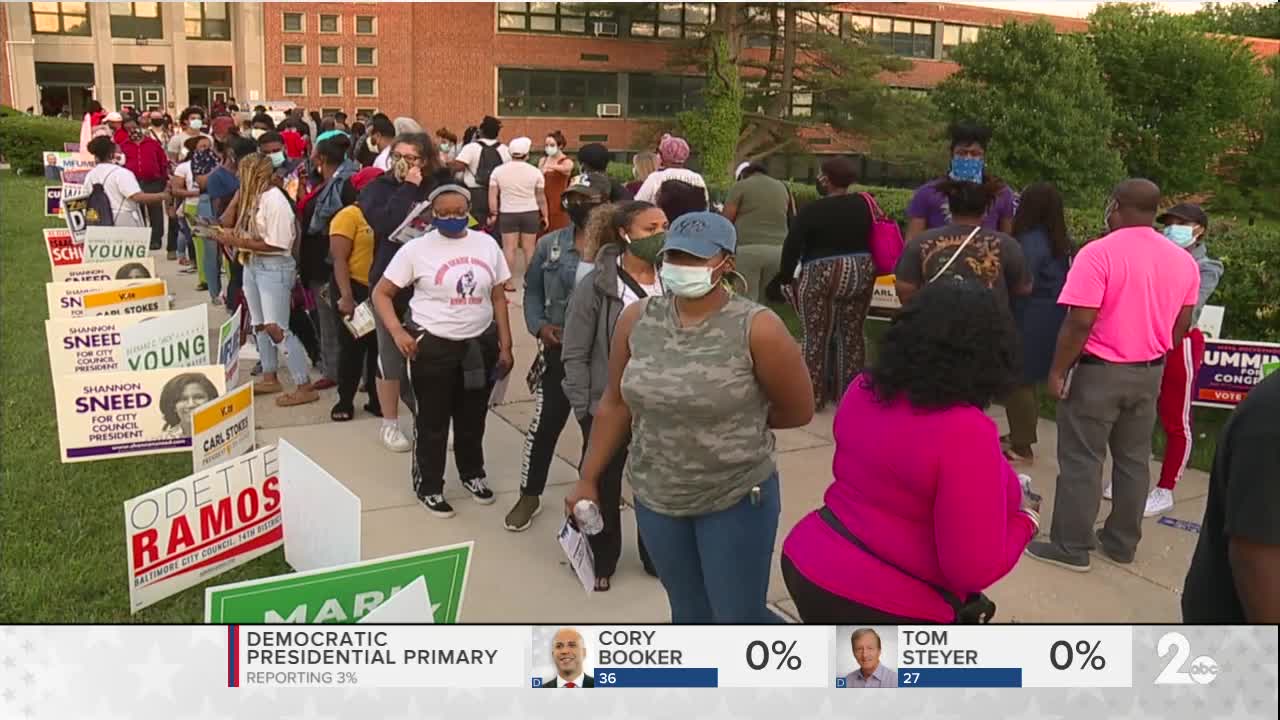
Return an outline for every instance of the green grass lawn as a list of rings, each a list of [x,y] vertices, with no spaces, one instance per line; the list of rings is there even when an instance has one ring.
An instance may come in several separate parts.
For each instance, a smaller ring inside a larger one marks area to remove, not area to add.
[[[123,509],[124,500],[191,474],[191,456],[182,453],[75,464],[60,464],[53,399],[43,324],[47,316],[44,285],[51,277],[40,228],[60,225],[60,220],[43,217],[43,180],[0,172],[0,623],[47,622],[117,622],[130,621]],[[169,598],[133,616],[140,622],[200,622],[203,618],[203,585]],[[289,571],[280,550],[213,579],[214,585]]]

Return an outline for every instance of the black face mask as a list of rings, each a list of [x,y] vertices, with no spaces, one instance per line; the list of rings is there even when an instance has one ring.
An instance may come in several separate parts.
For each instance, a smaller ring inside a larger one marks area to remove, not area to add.
[[[164,123],[163,119],[154,118],[150,122],[151,126],[156,127],[161,127]]]
[[[571,220],[576,227],[581,228],[586,227],[591,212],[600,204],[596,203],[583,202],[567,205],[566,210]]]

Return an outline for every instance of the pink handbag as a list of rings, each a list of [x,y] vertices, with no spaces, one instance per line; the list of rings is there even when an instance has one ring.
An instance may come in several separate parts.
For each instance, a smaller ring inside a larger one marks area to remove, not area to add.
[[[862,198],[866,201],[872,216],[871,230],[869,236],[869,246],[874,266],[879,275],[892,274],[903,251],[905,243],[898,223],[882,212],[872,195],[868,193],[861,193]]]

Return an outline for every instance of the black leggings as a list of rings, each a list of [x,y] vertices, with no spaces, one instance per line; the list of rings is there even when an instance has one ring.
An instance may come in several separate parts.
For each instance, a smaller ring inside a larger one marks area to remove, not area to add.
[[[371,331],[362,338],[354,338],[344,322],[339,319],[337,335],[339,346],[339,355],[337,364],[339,407],[349,412],[352,408],[362,375],[373,408],[379,408],[375,385],[378,356],[376,332]],[[358,305],[369,298],[369,288],[354,280],[350,281],[354,303]],[[329,296],[335,312],[341,315],[337,308],[340,292],[335,281],[330,288]]]
[[[915,625],[938,624],[934,621],[893,615],[834,594],[818,586],[802,575],[788,557],[784,553],[780,562],[785,583],[802,621],[806,623],[838,625],[892,625],[896,624]]]

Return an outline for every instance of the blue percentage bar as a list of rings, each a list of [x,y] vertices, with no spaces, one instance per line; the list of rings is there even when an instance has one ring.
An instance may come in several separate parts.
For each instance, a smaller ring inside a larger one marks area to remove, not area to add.
[[[918,669],[899,669],[898,687],[950,688],[1022,688],[1022,668],[920,668]]]
[[[597,668],[594,673],[596,687],[651,688],[718,688],[718,668]]]

